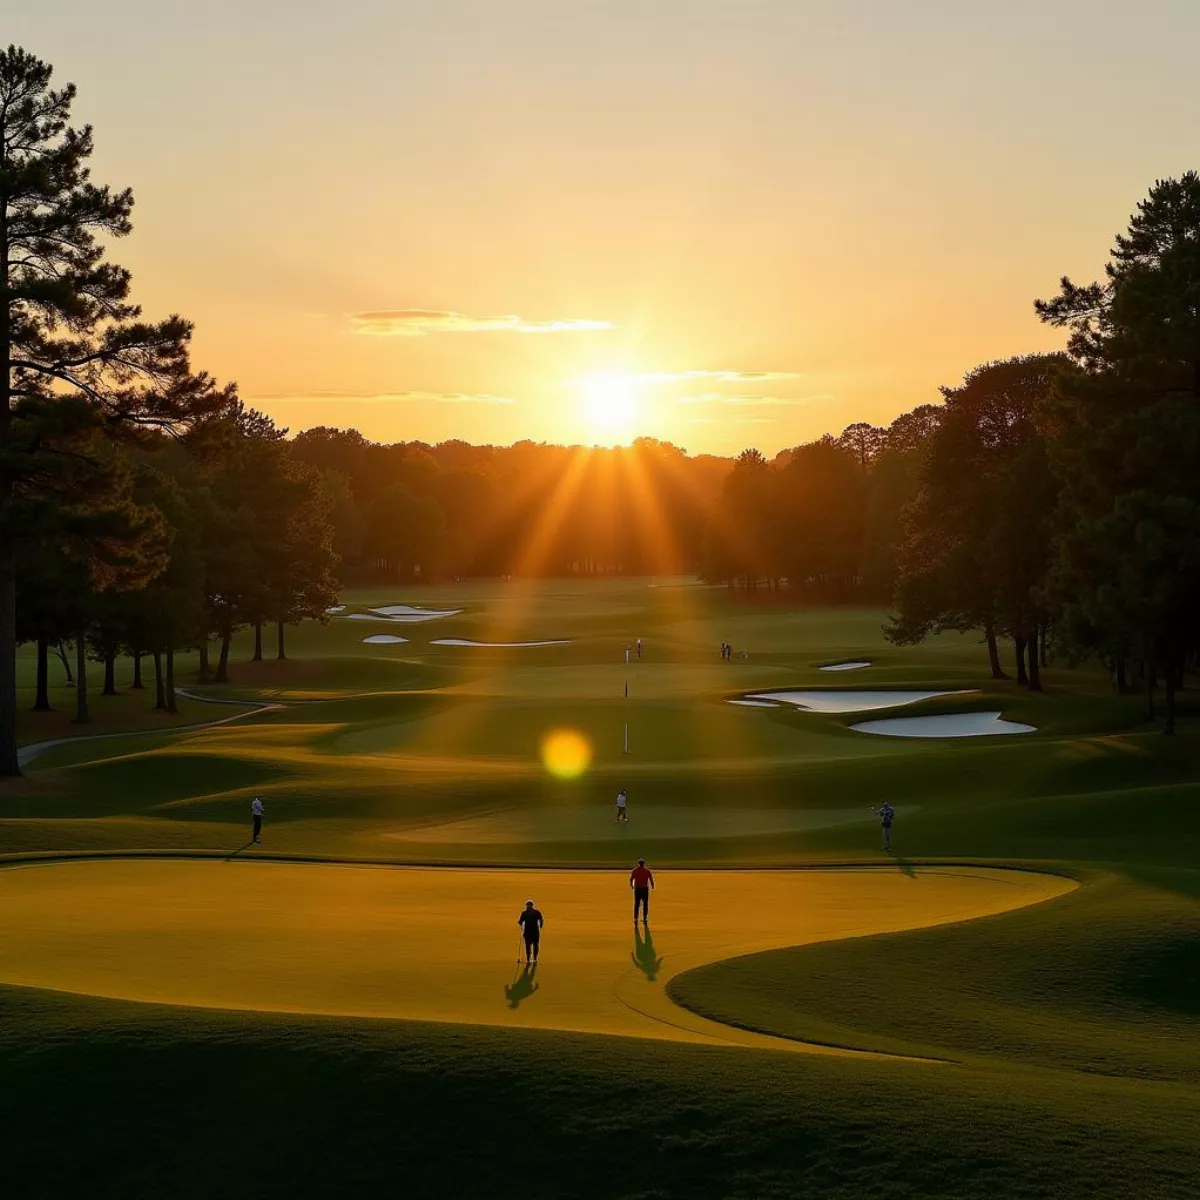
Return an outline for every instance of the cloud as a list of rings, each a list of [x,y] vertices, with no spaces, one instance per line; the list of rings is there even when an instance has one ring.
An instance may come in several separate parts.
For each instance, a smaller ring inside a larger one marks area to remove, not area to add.
[[[515,315],[476,317],[450,311],[410,309],[357,312],[349,317],[356,333],[379,336],[419,337],[442,333],[500,332],[529,334],[605,330],[613,329],[611,322],[570,318],[545,321],[531,321]]]
[[[697,380],[711,380],[725,382],[749,383],[798,378],[798,372],[692,369],[680,371],[643,373],[636,376],[637,381],[647,383],[664,383]]]
[[[488,393],[441,392],[425,391],[377,392],[358,392],[331,390],[317,390],[300,393],[285,393],[263,394],[247,398],[250,404],[265,402],[313,403],[346,402],[375,403],[401,403],[428,402],[454,404],[475,404],[504,405],[516,403],[514,398]]]
[[[682,404],[718,404],[727,406],[766,407],[800,406],[831,401],[835,398],[829,394],[815,394],[797,397],[738,395],[729,396],[711,392],[692,396],[677,397],[676,402]]]

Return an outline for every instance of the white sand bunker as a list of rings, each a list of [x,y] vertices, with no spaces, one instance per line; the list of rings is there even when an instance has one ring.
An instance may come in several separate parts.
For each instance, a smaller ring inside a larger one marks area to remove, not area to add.
[[[571,640],[564,639],[531,641],[505,642],[489,642],[466,639],[448,638],[450,639],[436,639],[432,641],[431,645],[455,647],[504,648],[522,648],[569,645]]]
[[[902,706],[944,696],[968,694],[967,691],[882,691],[851,691],[817,690],[813,691],[795,691],[754,694],[746,699],[787,703],[808,711],[826,713],[844,713],[876,710]]]
[[[873,663],[863,660],[856,660],[820,666],[819,670],[827,672],[837,672],[861,669],[870,667]]]
[[[397,635],[385,634],[374,634],[363,639],[363,643],[372,645],[395,644],[406,643],[408,639]]]
[[[372,609],[368,612],[350,613],[348,619],[391,622],[396,623],[420,623],[452,616],[460,614],[463,610],[426,610],[404,605],[397,605]]]
[[[1019,734],[1037,731],[1035,726],[1003,720],[1000,712],[975,712],[934,716],[884,719],[859,723],[850,727],[856,731],[897,737],[920,738],[955,738]]]
[[[418,606],[402,605],[391,605],[374,608],[369,611],[377,614],[390,617],[412,617],[422,619],[429,619],[459,614],[462,610],[434,610]]]
[[[344,604],[339,604],[327,608],[326,613],[331,615],[343,612],[345,608]]]
[[[781,705],[767,701],[750,699],[731,699],[726,703],[739,706],[755,708],[765,708],[772,709],[781,707]]]

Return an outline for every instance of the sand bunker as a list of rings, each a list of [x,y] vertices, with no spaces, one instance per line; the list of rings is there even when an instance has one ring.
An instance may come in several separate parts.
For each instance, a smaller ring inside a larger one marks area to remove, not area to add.
[[[340,604],[329,607],[325,610],[327,614],[335,614],[343,612],[345,609],[345,605]]]
[[[464,610],[460,609],[450,610],[438,610],[426,609],[408,605],[391,605],[370,609],[364,612],[349,613],[344,619],[393,623],[416,624],[458,615]]]
[[[394,644],[406,643],[408,639],[397,635],[385,634],[374,634],[363,639],[363,643],[371,645]]]
[[[570,640],[562,639],[531,641],[505,642],[492,642],[451,638],[433,640],[431,644],[439,646],[461,647],[496,648],[521,648],[555,646],[570,645]]]
[[[855,731],[898,737],[921,738],[958,738],[1028,733],[1036,731],[1035,726],[1003,720],[1000,712],[976,712],[935,716],[885,719],[860,723],[851,726]]]
[[[391,618],[426,620],[456,615],[462,612],[462,609],[450,610],[434,610],[421,607],[406,605],[391,605],[370,609],[372,613]]]
[[[819,670],[827,672],[836,672],[863,669],[872,666],[871,661],[857,660],[826,665],[819,667]]]
[[[816,690],[812,691],[794,691],[753,694],[747,699],[788,703],[807,711],[826,713],[845,713],[876,710],[897,707],[945,696],[967,694],[967,691],[853,691]]]
[[[349,614],[347,619],[409,624],[420,623],[456,615],[464,611],[460,609],[437,612],[430,611],[424,612],[389,612],[382,610],[371,610],[370,612]]]
[[[230,860],[111,859],[40,864],[0,871],[0,981],[7,984],[174,1005],[545,1028],[691,1042],[845,1054],[723,1026],[677,1007],[664,992],[666,981],[683,970],[757,950],[929,926],[1010,910],[1068,892],[1077,885],[1056,876],[982,868],[853,869],[658,872],[649,933],[630,930],[627,871],[421,869]],[[545,913],[541,968],[531,974],[515,966],[518,912],[527,896]],[[752,921],[730,922],[729,913],[753,914]]]
[[[738,706],[756,708],[766,708],[770,709],[782,707],[781,705],[767,701],[748,699],[730,699],[727,703]]]

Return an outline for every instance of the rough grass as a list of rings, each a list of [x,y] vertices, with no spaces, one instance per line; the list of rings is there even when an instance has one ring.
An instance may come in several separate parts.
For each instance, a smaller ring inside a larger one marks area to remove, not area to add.
[[[395,1022],[259,1016],[114,1003],[0,988],[0,1120],[6,1132],[5,1194],[15,1200],[36,1197],[327,1197],[391,1192],[428,1196],[664,1198],[679,1197],[1023,1197],[1059,1200],[1138,1196],[1182,1199],[1195,1195],[1194,1127],[1185,1115],[1193,1094],[1176,1086],[1099,1080],[1073,1074],[831,1062],[766,1052],[713,1050],[606,1038]]]

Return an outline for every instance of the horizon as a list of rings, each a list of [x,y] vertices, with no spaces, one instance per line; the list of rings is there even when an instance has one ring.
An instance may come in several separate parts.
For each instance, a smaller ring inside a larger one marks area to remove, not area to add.
[[[195,358],[283,426],[357,428],[372,440],[476,443],[623,444],[643,435],[723,458],[753,444],[769,455],[862,420],[878,425],[938,395],[977,363],[1062,347],[1062,336],[1038,322],[1032,301],[1054,293],[1059,277],[1098,278],[1112,229],[1123,227],[1151,179],[1176,175],[1191,164],[1196,86],[1182,66],[1200,28],[1200,12],[1159,0],[1136,27],[1081,0],[1001,15],[937,2],[881,14],[862,3],[836,14],[767,0],[734,13],[720,3],[557,7],[533,2],[500,13],[477,1],[395,10],[381,4],[236,7],[224,4],[162,18],[145,0],[119,0],[110,8],[111,48],[97,59],[83,4],[10,15],[6,39],[34,48],[80,89],[77,114],[96,127],[95,179],[135,190],[134,235],[114,248],[149,316],[181,311],[196,322]],[[1089,120],[1054,120],[1086,86]]]

